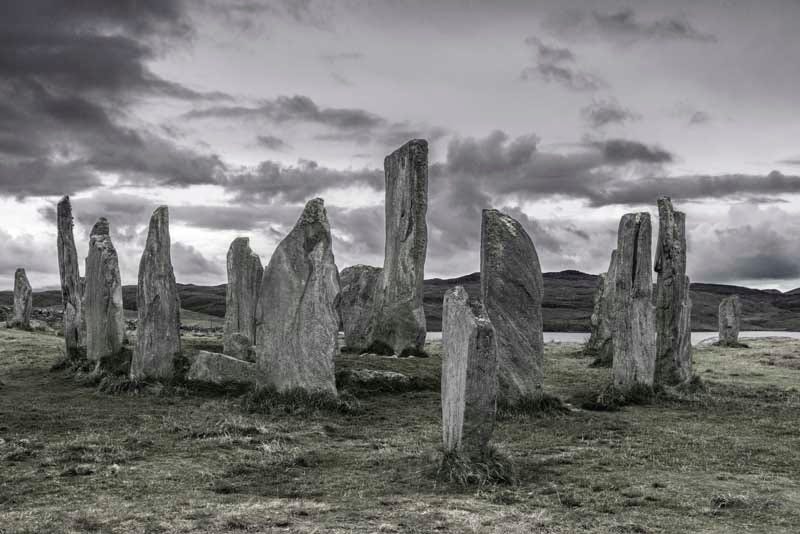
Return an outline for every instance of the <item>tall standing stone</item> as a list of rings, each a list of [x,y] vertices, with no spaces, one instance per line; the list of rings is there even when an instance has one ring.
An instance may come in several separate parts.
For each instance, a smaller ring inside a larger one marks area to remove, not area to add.
[[[86,270],[85,295],[83,311],[86,322],[87,357],[91,360],[98,361],[107,356],[117,354],[123,346],[125,333],[121,278],[117,254],[110,237],[108,220],[100,218],[91,230],[88,256],[86,262]]]
[[[591,317],[591,334],[585,350],[586,355],[595,357],[594,366],[610,367],[613,360],[613,344],[612,327],[613,313],[612,309],[613,303],[613,292],[615,285],[614,281],[616,274],[617,250],[612,251],[608,272],[599,274],[597,287],[594,297],[594,305]]]
[[[738,295],[732,295],[725,298],[720,302],[718,310],[718,317],[719,337],[718,344],[722,346],[739,346],[738,338],[740,329],[741,319],[741,304]]]
[[[181,353],[180,324],[180,303],[171,262],[168,207],[161,206],[154,211],[150,221],[147,239],[139,267],[137,295],[138,320],[137,325],[137,340],[131,366],[131,377],[135,379],[146,377],[165,379],[173,378],[175,357]]]
[[[25,271],[22,267],[15,270],[14,283],[13,308],[13,318],[10,325],[14,327],[27,330],[31,328],[30,322],[32,310],[32,289]]]
[[[373,320],[376,310],[376,302],[375,298],[382,283],[383,269],[365,265],[356,265],[344,269],[340,274],[341,295],[339,307],[344,335],[344,343],[349,348],[365,348],[371,343]]]
[[[637,385],[652,386],[655,372],[655,312],[652,299],[651,221],[648,213],[625,214],[620,221],[618,236],[613,311],[613,359],[612,372],[615,387],[625,390]]]
[[[226,293],[226,307],[223,343],[223,353],[244,360],[250,360],[249,354],[255,341],[256,309],[264,270],[259,256],[252,251],[247,237],[238,237],[231,243],[227,256],[227,271],[228,281]]]
[[[298,389],[336,394],[334,371],[334,357],[337,349],[339,280],[338,271],[334,261],[329,223],[323,200],[316,198],[307,203],[301,216],[292,230],[278,246],[264,272],[257,311],[257,332],[256,355],[260,382],[279,391]]]
[[[84,335],[85,331],[82,327],[82,294],[78,258],[73,233],[73,220],[71,204],[69,197],[65,195],[57,205],[57,225],[58,233],[57,244],[63,308],[63,330],[67,355],[73,357],[81,353],[85,343]]]
[[[686,249],[685,214],[674,210],[671,201],[668,197],[658,198],[659,218],[659,232],[654,269],[658,273],[656,289],[656,327],[657,333],[655,382],[659,384],[673,385],[688,381],[692,373],[692,357],[690,336],[691,306],[688,275],[686,277]]]
[[[494,209],[483,210],[481,241],[481,284],[482,300],[496,332],[498,353],[499,400],[514,405],[522,398],[541,394],[543,379],[543,341],[542,318],[543,280],[537,253],[532,241],[521,225],[514,219]]]
[[[487,450],[495,424],[497,388],[497,348],[494,328],[480,301],[471,300],[462,286],[455,286],[444,295],[442,333],[443,352],[441,392],[444,448],[446,452],[460,451],[470,456],[478,456]]]
[[[379,309],[373,329],[373,339],[387,344],[399,353],[404,349],[423,350],[426,336],[426,323],[423,305],[424,270],[427,246],[427,236],[428,148],[427,141],[418,139],[410,141],[385,158],[385,221],[386,239],[382,286],[379,295]]]

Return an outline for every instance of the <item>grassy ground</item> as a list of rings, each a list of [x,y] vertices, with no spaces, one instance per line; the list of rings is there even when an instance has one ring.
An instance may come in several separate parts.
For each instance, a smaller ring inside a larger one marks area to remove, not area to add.
[[[706,393],[663,395],[650,405],[628,407],[612,413],[579,410],[579,399],[601,390],[609,378],[607,369],[591,369],[574,344],[547,346],[547,391],[577,407],[570,413],[499,421],[494,442],[516,464],[516,484],[466,488],[437,483],[433,478],[441,436],[439,394],[435,389],[361,397],[357,413],[319,413],[300,416],[248,414],[235,397],[180,395],[180,388],[169,393],[109,396],[77,384],[67,374],[48,371],[62,347],[61,338],[0,329],[0,533],[25,532],[573,532],[622,533],[729,532],[799,532],[800,521],[800,342],[757,339],[746,349],[701,348],[696,351],[696,370],[708,386]],[[437,387],[440,347],[431,345],[432,358],[403,360],[347,355],[338,358],[337,367],[394,370],[418,376],[421,387]],[[207,341],[187,340],[189,349]]]

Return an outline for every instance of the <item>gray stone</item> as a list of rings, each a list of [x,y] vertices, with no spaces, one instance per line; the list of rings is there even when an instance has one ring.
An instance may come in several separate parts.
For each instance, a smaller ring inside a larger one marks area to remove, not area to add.
[[[594,297],[594,305],[591,317],[591,334],[586,346],[585,355],[595,357],[594,366],[611,367],[613,359],[613,347],[612,324],[613,314],[612,310],[613,300],[614,281],[616,274],[616,249],[612,253],[608,271],[599,275],[597,288]]]
[[[85,346],[85,328],[82,328],[82,295],[78,257],[73,234],[73,220],[71,204],[69,197],[65,195],[57,205],[57,247],[63,306],[63,328],[67,356],[74,356],[80,353]]]
[[[359,349],[367,348],[372,340],[372,323],[376,313],[376,296],[382,283],[383,269],[365,265],[356,265],[344,269],[340,274],[341,293],[339,308],[344,335],[344,341],[346,348]]]
[[[262,384],[283,391],[297,388],[305,390],[336,394],[334,370],[334,357],[337,351],[339,278],[333,255],[330,228],[323,200],[316,198],[307,203],[301,216],[292,230],[278,246],[264,272],[257,311],[256,357]]]
[[[131,377],[135,379],[146,377],[161,379],[168,379],[174,377],[174,360],[181,352],[180,325],[180,303],[171,262],[168,207],[162,206],[154,211],[150,221],[147,239],[139,267],[137,295],[138,320],[137,325],[137,340],[131,366]]]
[[[222,354],[200,350],[195,357],[186,376],[187,380],[223,385],[236,384],[250,384],[256,382],[257,367],[254,363],[245,361]]]
[[[739,346],[739,341],[738,339],[741,321],[741,303],[738,295],[733,295],[723,299],[719,304],[718,313],[718,317],[719,337],[718,344],[722,346]]]
[[[422,350],[425,344],[426,324],[423,306],[423,287],[427,240],[428,148],[427,141],[418,139],[410,141],[384,159],[385,181],[385,226],[386,236],[382,286],[378,296],[379,309],[372,330],[372,339],[388,344],[398,353],[407,348]]]
[[[231,243],[227,257],[227,269],[228,281],[226,293],[226,308],[223,339],[223,352],[240,359],[251,359],[252,347],[255,337],[256,311],[260,290],[260,286],[264,271],[259,256],[252,251],[249,245],[249,237],[238,237]]]
[[[656,355],[655,384],[675,385],[690,380],[692,373],[692,357],[690,337],[691,303],[689,288],[689,280],[686,274],[686,249],[685,214],[674,210],[671,201],[668,197],[658,198],[659,218],[659,232],[654,269],[658,273],[656,288]]]
[[[445,292],[442,319],[442,344],[443,350],[441,391],[444,451],[449,452],[460,451],[470,456],[478,456],[487,451],[495,423],[497,392],[497,346],[494,327],[481,303],[470,299],[463,286],[457,286]]]
[[[104,218],[100,218],[92,229],[90,236],[89,252],[86,262],[86,282],[83,307],[86,323],[87,358],[96,361],[119,352],[123,345],[125,336],[125,325],[123,309],[122,286],[117,254],[110,237],[108,221]]]
[[[22,267],[15,270],[14,283],[13,306],[13,317],[9,324],[11,327],[29,330],[31,329],[32,297],[32,289],[25,271]]]
[[[360,389],[384,391],[398,391],[407,390],[412,384],[411,378],[407,375],[398,372],[369,369],[345,369],[339,375],[337,379],[347,387],[360,388]]]
[[[614,385],[624,391],[636,385],[652,386],[655,372],[655,311],[652,302],[652,272],[651,245],[652,233],[649,213],[624,214],[619,224],[614,294],[612,331],[614,352],[612,370]]]
[[[496,210],[484,210],[482,219],[481,278],[482,300],[496,332],[498,351],[498,373],[499,387],[498,398],[504,402],[513,405],[522,398],[540,395],[543,381],[543,371],[544,351],[541,307],[543,296],[543,279],[536,249],[528,234],[516,220]]]

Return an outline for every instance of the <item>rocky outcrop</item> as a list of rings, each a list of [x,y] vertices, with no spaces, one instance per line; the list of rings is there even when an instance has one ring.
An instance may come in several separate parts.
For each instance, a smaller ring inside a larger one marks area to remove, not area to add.
[[[146,244],[140,261],[138,277],[137,298],[138,319],[137,326],[137,340],[131,366],[131,377],[135,379],[146,377],[161,379],[168,379],[174,376],[175,359],[181,352],[180,325],[180,303],[171,262],[168,207],[162,206],[154,211],[150,221]]]
[[[659,231],[654,270],[658,273],[656,289],[656,355],[655,384],[675,385],[690,380],[692,374],[691,329],[691,302],[689,290],[689,279],[686,275],[686,249],[685,214],[674,210],[671,201],[668,197],[658,198],[659,218]]]
[[[718,313],[719,339],[717,344],[721,346],[729,346],[736,347],[740,345],[738,338],[740,329],[741,319],[741,304],[738,295],[732,295],[723,299],[719,304]]]
[[[543,379],[543,340],[542,319],[543,279],[537,253],[532,241],[521,225],[511,217],[493,209],[483,211],[481,241],[481,288],[483,304],[496,332],[499,388],[498,399],[508,404],[514,404],[522,398],[541,394]]]
[[[32,298],[32,289],[24,269],[19,267],[15,272],[14,279],[13,312],[13,317],[9,324],[10,327],[27,330],[31,330]]]
[[[424,270],[427,246],[427,225],[426,221],[428,184],[428,146],[426,140],[412,140],[385,158],[385,222],[386,236],[382,286],[378,295],[378,309],[372,329],[372,339],[389,345],[398,353],[406,349],[423,350],[426,336],[426,324],[423,306],[423,292]]]
[[[248,360],[255,340],[256,309],[260,290],[260,286],[263,275],[263,268],[259,256],[252,251],[249,245],[249,237],[238,237],[231,243],[227,257],[227,270],[228,282],[226,292],[226,303],[223,342],[223,352],[236,358]]]
[[[123,310],[122,285],[117,254],[110,237],[108,221],[104,218],[100,218],[91,230],[88,256],[86,262],[86,280],[83,312],[85,316],[86,328],[87,359],[98,361],[105,357],[117,354],[123,346],[125,335],[125,323]]]
[[[344,336],[344,341],[346,348],[359,349],[367,348],[372,341],[372,325],[376,312],[376,296],[382,284],[383,269],[365,265],[356,265],[344,269],[340,274],[341,295],[339,303],[339,308]]]
[[[614,385],[623,391],[637,385],[652,386],[655,368],[655,312],[652,300],[651,221],[648,213],[625,214],[621,219],[618,232],[617,255],[614,292],[612,333],[613,339],[613,361],[612,370]]]
[[[595,357],[594,366],[603,367],[611,367],[613,359],[613,348],[612,325],[613,314],[612,307],[614,299],[613,292],[615,286],[614,282],[616,274],[616,249],[612,252],[608,272],[599,274],[597,287],[594,297],[593,312],[591,316],[591,333],[585,349],[585,355]]]
[[[256,357],[262,384],[283,391],[297,388],[309,391],[336,393],[334,370],[334,356],[337,351],[339,279],[334,259],[329,223],[323,200],[318,198],[309,201],[293,229],[275,250],[264,272],[257,311]]]
[[[78,258],[73,233],[73,220],[71,203],[68,196],[64,196],[57,205],[57,248],[63,307],[63,330],[67,355],[73,357],[81,353],[85,345],[85,328],[82,328],[82,294]]]
[[[222,354],[200,350],[195,357],[186,376],[187,380],[214,384],[220,386],[255,383],[257,369],[254,363],[248,362]]]
[[[443,350],[441,391],[444,451],[448,452],[459,451],[471,456],[479,456],[487,451],[495,423],[497,391],[497,347],[494,328],[483,306],[479,301],[471,300],[462,285],[448,290],[444,297],[442,344]]]

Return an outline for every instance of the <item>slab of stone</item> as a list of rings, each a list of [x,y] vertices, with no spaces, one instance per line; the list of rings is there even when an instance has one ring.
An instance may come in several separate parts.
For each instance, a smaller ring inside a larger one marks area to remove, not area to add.
[[[252,340],[246,336],[236,332],[228,335],[227,344],[224,349],[223,352],[228,355],[241,360],[252,362],[256,362],[255,353],[255,346]]]
[[[496,332],[499,388],[498,398],[509,405],[517,403],[521,398],[541,395],[542,390],[544,353],[541,304],[543,299],[543,280],[537,252],[528,234],[518,222],[509,216],[493,209],[483,211],[482,223],[481,274],[482,301]]]
[[[597,288],[594,295],[594,301],[593,312],[591,316],[591,333],[585,349],[585,355],[595,357],[594,365],[601,367],[610,367],[613,360],[612,312],[614,283],[616,270],[616,249],[612,253],[608,271],[599,275]]]
[[[445,292],[443,308],[442,344],[443,350],[441,395],[442,401],[443,445],[446,452],[459,451],[471,456],[479,455],[487,450],[495,424],[497,392],[497,346],[494,329],[482,304],[476,300],[471,300],[463,286],[457,286]]]
[[[82,289],[77,252],[73,232],[73,220],[71,203],[68,195],[63,197],[57,204],[57,248],[63,307],[63,330],[67,355],[73,357],[81,353],[85,347],[85,328],[82,328]]]
[[[228,282],[226,292],[226,308],[223,338],[223,353],[245,360],[253,359],[251,355],[255,337],[256,310],[264,271],[259,256],[252,251],[247,237],[238,237],[231,243],[227,257],[227,270]]]
[[[375,318],[376,311],[376,297],[382,285],[383,269],[365,265],[356,265],[344,269],[340,274],[341,294],[339,304],[339,308],[343,331],[345,346],[351,349],[366,349],[372,341],[372,324]]]
[[[122,294],[122,285],[117,254],[109,233],[109,224],[105,218],[100,218],[91,230],[88,256],[86,260],[86,280],[83,309],[86,325],[87,358],[94,361],[99,361],[103,358],[118,353],[123,345],[125,337],[125,325]]]
[[[255,363],[245,361],[223,354],[200,350],[195,357],[186,376],[187,380],[214,384],[222,386],[233,384],[252,384],[256,382],[257,367]]]
[[[19,268],[15,270],[14,283],[13,306],[13,316],[9,324],[12,328],[31,330],[32,298],[32,289],[26,274],[25,269]]]
[[[718,309],[718,317],[719,337],[718,344],[722,346],[738,346],[739,342],[738,338],[740,329],[741,319],[741,303],[738,295],[732,295],[723,299],[720,303]]]
[[[180,303],[171,262],[168,207],[162,206],[155,210],[151,218],[145,247],[140,261],[138,278],[137,297],[138,318],[137,327],[137,339],[131,366],[131,377],[135,379],[146,377],[160,379],[171,379],[174,375],[175,359],[181,352],[180,325]]]
[[[264,272],[257,311],[256,356],[262,384],[280,391],[294,389],[335,394],[334,357],[337,351],[339,278],[333,255],[330,228],[323,200],[318,198],[308,202],[294,228],[278,246]]]

